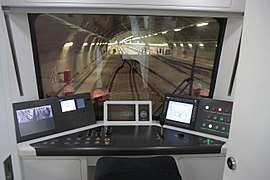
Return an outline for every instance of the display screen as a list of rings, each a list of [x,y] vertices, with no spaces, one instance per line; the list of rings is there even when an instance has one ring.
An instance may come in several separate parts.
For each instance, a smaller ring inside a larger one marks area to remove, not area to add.
[[[52,109],[51,105],[44,105],[46,106],[42,106],[24,109],[16,110],[16,114],[19,127],[19,129],[21,136],[25,136],[54,129],[55,128],[55,124],[54,122]]]
[[[182,123],[190,124],[191,123],[191,119],[193,110],[193,104],[183,103],[184,102],[169,101],[167,110],[166,119],[169,120],[176,121]]]
[[[133,104],[108,104],[108,121],[134,121],[136,120],[135,113],[135,105]]]
[[[67,112],[76,110],[76,107],[74,99],[69,99],[71,100],[66,100],[60,101],[61,107],[62,112]]]
[[[76,101],[78,109],[81,109],[85,108],[85,102],[83,98],[78,98],[80,99],[76,99]]]

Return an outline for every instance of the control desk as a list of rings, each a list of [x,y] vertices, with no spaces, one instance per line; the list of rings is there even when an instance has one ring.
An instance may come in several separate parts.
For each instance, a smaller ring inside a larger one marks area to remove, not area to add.
[[[31,180],[45,180],[49,179],[70,180],[89,180],[94,173],[97,159],[101,156],[147,156],[170,155],[175,158],[183,179],[198,179],[195,175],[205,172],[203,177],[198,177],[202,180],[213,180],[222,179],[225,160],[226,144],[225,146],[226,136],[228,138],[231,119],[232,103],[230,102],[194,97],[188,97],[169,94],[165,95],[165,101],[159,122],[153,122],[151,117],[152,113],[151,102],[143,101],[129,102],[125,101],[113,102],[106,102],[104,109],[104,122],[96,122],[92,101],[89,93],[85,93],[63,97],[57,97],[13,104],[18,150],[23,168],[24,179]]]
[[[228,137],[232,107],[232,102],[214,100],[203,98],[182,96],[171,94],[166,94],[160,121],[161,127],[152,123],[151,101],[109,101],[105,103],[104,112],[104,123],[97,127],[92,128],[39,142],[30,144],[35,150],[37,156],[92,156],[115,155],[119,156],[124,155],[150,155],[173,154],[196,154],[219,153],[224,142],[206,138],[188,133],[184,133],[177,130],[163,128],[164,124],[170,126],[213,135],[223,137]],[[69,130],[96,124],[91,98],[89,93],[63,97],[58,97],[34,101],[13,104],[15,119],[17,141],[21,142],[63,132]],[[121,122],[126,125],[120,126]],[[146,125],[142,126],[143,122]]]
[[[118,156],[127,155],[152,155],[175,154],[196,154],[219,153],[224,142],[202,137],[180,132],[175,130],[165,129],[162,137],[160,134],[160,127],[148,125],[150,126],[101,126],[91,129],[76,133],[55,138],[31,144],[35,149],[38,156],[99,156],[114,155]]]

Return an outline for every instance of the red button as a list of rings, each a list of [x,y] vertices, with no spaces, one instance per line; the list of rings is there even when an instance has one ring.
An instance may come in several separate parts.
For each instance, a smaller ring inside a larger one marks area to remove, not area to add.
[[[216,108],[214,107],[211,108],[212,111],[216,111]]]
[[[227,118],[226,121],[228,123],[232,122],[231,121],[231,118]]]
[[[105,142],[109,142],[110,140],[110,138],[105,138],[104,140]]]
[[[222,108],[218,108],[218,111],[221,112],[222,112]]]
[[[211,116],[209,115],[207,115],[207,119],[211,119]]]

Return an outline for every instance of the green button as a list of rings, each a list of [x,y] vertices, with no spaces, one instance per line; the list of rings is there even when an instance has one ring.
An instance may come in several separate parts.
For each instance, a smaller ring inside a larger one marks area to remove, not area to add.
[[[220,121],[224,121],[224,117],[220,117]]]
[[[90,144],[90,142],[88,141],[86,141],[85,144]]]
[[[213,140],[209,139],[206,139],[206,144],[210,144],[213,143]]]
[[[222,131],[225,131],[227,129],[224,127],[222,127]]]
[[[71,139],[70,137],[65,140],[69,141],[71,140]]]
[[[206,123],[203,123],[202,126],[205,127],[206,127]]]
[[[219,128],[219,126],[215,126],[215,129],[218,130]]]
[[[217,120],[217,116],[215,116],[214,115],[213,120]]]

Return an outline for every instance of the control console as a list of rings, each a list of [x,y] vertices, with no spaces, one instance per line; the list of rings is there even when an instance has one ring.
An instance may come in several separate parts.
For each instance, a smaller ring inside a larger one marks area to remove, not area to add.
[[[230,126],[231,120],[231,116],[233,103],[228,101],[224,101],[197,97],[183,96],[172,94],[166,94],[165,99],[163,110],[163,116],[162,116],[165,120],[165,124],[192,130],[206,133],[223,137],[228,137],[229,133]]]
[[[97,156],[110,155],[115,155],[119,156],[126,155],[151,155],[174,154],[198,154],[219,153],[224,142],[202,137],[164,128],[164,136],[160,137],[160,127],[148,125],[150,126],[103,126],[56,138],[47,140],[30,145],[36,149],[37,156],[78,156],[93,155]]]

